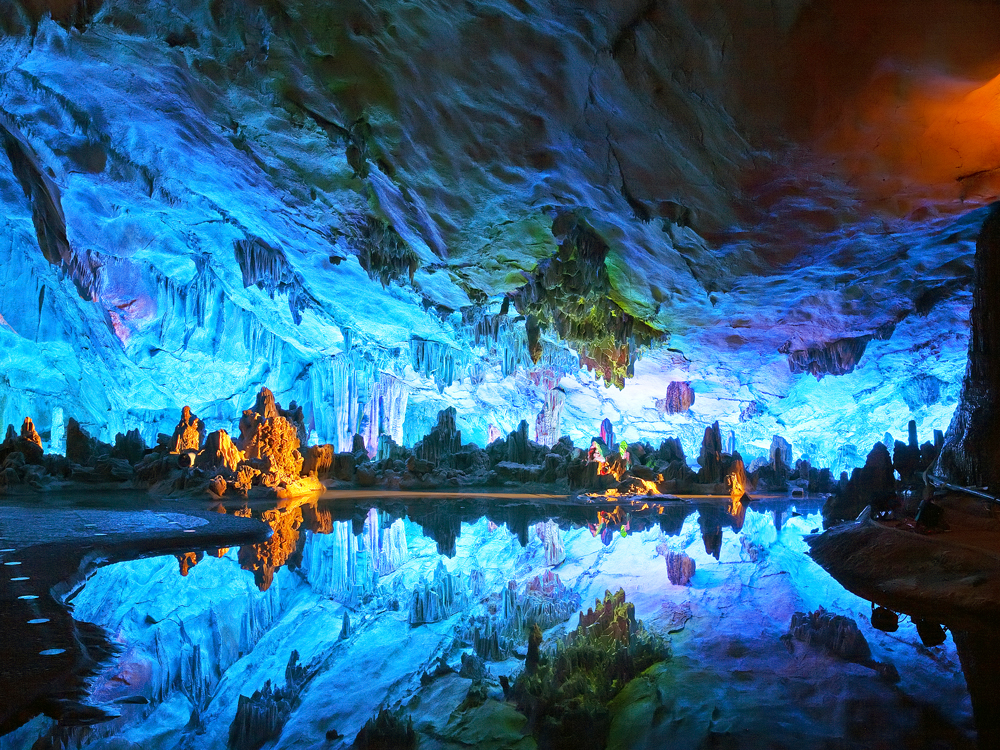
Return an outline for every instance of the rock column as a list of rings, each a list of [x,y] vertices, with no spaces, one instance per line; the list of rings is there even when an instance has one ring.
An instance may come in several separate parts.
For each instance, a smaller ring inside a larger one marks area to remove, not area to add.
[[[996,300],[996,290],[1000,288],[1000,202],[993,206],[977,240],[973,286],[973,303],[970,315],[970,337],[968,361],[959,405],[955,412],[936,466],[936,471],[952,481],[967,486],[984,486],[995,492],[1000,490],[1000,400],[1000,308]]]

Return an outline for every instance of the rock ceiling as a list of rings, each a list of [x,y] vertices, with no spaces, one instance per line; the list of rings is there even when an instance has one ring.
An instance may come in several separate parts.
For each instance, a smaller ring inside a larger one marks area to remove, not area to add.
[[[443,406],[456,405],[465,433],[482,444],[492,424],[505,433],[524,417],[533,423],[553,386],[562,389],[562,431],[583,439],[607,416],[624,437],[679,435],[694,446],[708,423],[719,418],[751,458],[781,432],[815,461],[850,463],[849,442],[862,448],[914,417],[923,432],[946,428],[964,368],[973,242],[1000,175],[1000,6],[976,1],[834,2],[715,0],[412,2],[397,0],[318,2],[0,0],[0,222],[0,421],[18,423],[29,413],[49,440],[69,415],[108,435],[132,426],[154,434],[186,403],[209,421],[229,422],[261,383],[305,406],[318,439],[343,441],[373,418],[372,393],[404,398],[394,430],[418,438]],[[679,415],[662,408],[667,385],[690,382],[696,401]]]

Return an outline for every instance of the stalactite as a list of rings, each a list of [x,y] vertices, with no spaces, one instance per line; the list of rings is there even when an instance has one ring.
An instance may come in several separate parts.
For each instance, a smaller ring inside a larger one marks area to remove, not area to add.
[[[328,442],[336,447],[337,452],[352,451],[354,435],[362,432],[366,405],[370,400],[382,363],[374,357],[356,349],[351,350],[315,364],[311,371],[311,396],[304,400],[310,412],[307,422],[319,435],[321,442]]]
[[[546,393],[543,409],[536,418],[535,431],[535,441],[541,445],[552,446],[557,442],[560,436],[562,417],[562,411],[565,400],[565,392],[559,388],[553,388]]]
[[[405,384],[397,378],[385,372],[380,372],[364,411],[367,420],[361,433],[364,438],[370,456],[375,456],[378,449],[379,436],[385,434],[398,444],[402,444],[404,437],[404,422],[409,392]]]

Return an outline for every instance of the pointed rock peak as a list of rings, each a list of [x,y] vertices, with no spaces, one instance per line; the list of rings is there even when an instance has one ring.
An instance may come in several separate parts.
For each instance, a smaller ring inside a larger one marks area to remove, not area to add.
[[[262,387],[257,396],[256,402],[253,411],[266,419],[270,419],[278,416],[278,410],[273,393],[267,387]]]
[[[181,417],[175,429],[169,444],[170,452],[177,453],[200,450],[205,438],[205,428],[203,422],[194,415],[189,406],[183,406]]]
[[[31,417],[25,417],[21,430],[21,438],[33,443],[41,447],[42,443],[41,439],[33,424]]]

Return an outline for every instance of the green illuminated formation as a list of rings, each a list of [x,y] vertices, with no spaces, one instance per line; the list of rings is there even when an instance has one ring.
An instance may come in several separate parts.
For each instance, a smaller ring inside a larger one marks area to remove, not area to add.
[[[580,625],[545,656],[540,653],[541,632],[536,626],[530,635],[525,669],[518,677],[511,690],[518,707],[529,718],[529,725],[541,748],[599,749],[606,745],[611,719],[608,704],[630,681],[655,664],[669,658],[669,647],[663,639],[646,631],[641,622],[635,619],[634,605],[625,601],[625,592],[621,589],[615,594],[606,591],[604,600],[597,602],[596,609],[580,614]]]
[[[553,223],[552,233],[560,242],[558,252],[551,258],[541,263],[525,285],[513,295],[514,308],[525,317],[529,351],[536,364],[541,354],[540,334],[542,329],[551,330],[580,352],[581,362],[603,379],[606,385],[623,388],[626,379],[633,376],[637,352],[662,337],[664,333],[626,313],[612,298],[612,286],[605,262],[609,249],[607,243],[585,220],[574,213],[568,212],[559,215]]]

